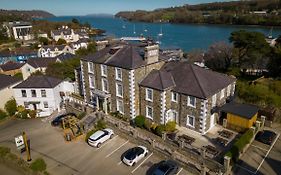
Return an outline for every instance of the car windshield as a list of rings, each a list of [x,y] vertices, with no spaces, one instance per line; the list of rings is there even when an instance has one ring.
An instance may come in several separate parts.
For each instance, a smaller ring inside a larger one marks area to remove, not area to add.
[[[125,158],[129,160],[133,160],[136,156],[142,149],[138,147],[134,147],[136,148],[133,148],[129,150],[128,151],[125,156]]]
[[[159,165],[159,166],[155,171],[153,174],[154,175],[164,175],[168,172],[170,168],[169,165],[165,164],[163,164]]]

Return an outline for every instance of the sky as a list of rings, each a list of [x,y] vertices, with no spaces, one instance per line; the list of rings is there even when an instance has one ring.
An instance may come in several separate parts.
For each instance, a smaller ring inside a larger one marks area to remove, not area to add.
[[[58,16],[69,15],[76,15],[99,14],[114,14],[120,11],[131,10],[151,10],[159,8],[169,7],[176,6],[180,6],[186,4],[195,4],[211,2],[218,1],[229,1],[227,0],[0,0],[0,8],[3,9],[31,10],[44,10],[54,14]]]

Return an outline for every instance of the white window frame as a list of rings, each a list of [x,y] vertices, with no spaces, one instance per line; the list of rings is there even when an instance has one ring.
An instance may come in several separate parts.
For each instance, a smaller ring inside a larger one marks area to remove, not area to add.
[[[124,114],[124,104],[123,100],[117,99],[116,102],[116,108],[118,112],[119,110],[119,113]],[[119,107],[120,105],[120,101],[122,104],[122,109],[121,111]]]
[[[95,88],[95,77],[93,75],[89,75],[89,84],[90,88]]]
[[[171,95],[171,101],[174,102],[178,102],[178,93],[174,92],[172,92]],[[174,99],[174,95],[176,95],[176,99]]]
[[[122,69],[120,68],[115,68],[115,74],[116,80],[122,81]],[[120,72],[120,77],[118,76],[119,74]]]
[[[192,96],[188,96],[187,99],[187,106],[191,107],[196,108],[196,97]],[[191,102],[190,98],[194,98],[194,105],[189,102]]]
[[[41,97],[45,98],[46,96],[47,98],[47,93],[45,89],[42,89],[41,91]],[[45,92],[44,97],[43,95],[42,91],[43,92]]]
[[[104,78],[103,78],[102,79],[102,91],[109,93],[108,92],[108,87],[109,89],[108,80]],[[107,82],[107,86],[105,90],[105,82],[104,84],[105,80]]]
[[[195,117],[191,115],[187,115],[187,121],[186,125],[190,127],[195,128]],[[193,118],[193,125],[190,125],[189,120],[189,118]]]
[[[50,107],[49,106],[49,105],[47,101],[44,101],[43,104],[43,106],[45,109]]]
[[[222,89],[220,93],[220,99],[223,99],[225,96],[225,89]]]
[[[124,91],[123,90],[123,85],[120,83],[116,83],[116,96],[119,97],[123,98]],[[121,88],[121,94],[119,94],[119,88],[118,88],[120,84]]]
[[[88,62],[88,70],[90,73],[94,73],[94,63],[90,62]]]
[[[153,101],[153,89],[147,88],[146,89],[146,101],[154,102]],[[148,93],[148,91],[151,91],[151,98],[149,98]]]
[[[146,106],[146,118],[152,119],[153,121],[153,107],[149,106]],[[149,109],[151,109],[151,116],[149,115],[148,110]]]
[[[101,65],[101,75],[105,77],[107,77],[107,66],[105,65]]]

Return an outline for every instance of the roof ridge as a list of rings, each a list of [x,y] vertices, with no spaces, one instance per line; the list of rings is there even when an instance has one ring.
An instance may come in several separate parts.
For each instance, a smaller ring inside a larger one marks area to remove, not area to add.
[[[188,65],[191,67],[191,70],[193,74],[194,75],[196,80],[198,84],[200,89],[206,99],[206,97],[207,96],[202,86],[201,85],[201,84],[197,75],[195,72],[192,64]]]
[[[162,87],[163,90],[164,88],[163,81],[162,80],[161,71],[159,70],[157,70],[160,78],[160,82]]]

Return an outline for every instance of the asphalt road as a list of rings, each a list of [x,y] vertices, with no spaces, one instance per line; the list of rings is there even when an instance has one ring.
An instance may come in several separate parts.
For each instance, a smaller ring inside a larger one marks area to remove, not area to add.
[[[272,146],[261,143],[262,142],[254,141],[253,142],[245,153],[241,158],[240,162],[236,167],[234,173],[234,174],[245,175],[280,175],[281,173],[281,140],[279,134]],[[279,131],[276,132],[279,133]]]
[[[26,158],[24,154],[21,155],[16,149],[14,142],[14,137],[18,135],[24,130],[31,141],[31,154],[33,160],[41,156],[47,163],[47,169],[51,174],[58,175],[90,174],[105,175],[126,175],[130,174],[139,175],[145,175],[147,170],[154,164],[162,160],[163,159],[151,152],[142,160],[133,167],[128,167],[121,162],[121,155],[127,150],[137,145],[117,136],[103,144],[100,148],[94,148],[90,146],[81,139],[71,142],[64,141],[63,134],[61,129],[52,127],[49,123],[40,121],[42,119],[31,119],[29,120],[16,120],[10,121],[0,124],[0,145],[7,146],[11,148],[17,154],[24,158]],[[180,169],[179,175],[184,175],[189,174],[185,169]]]

